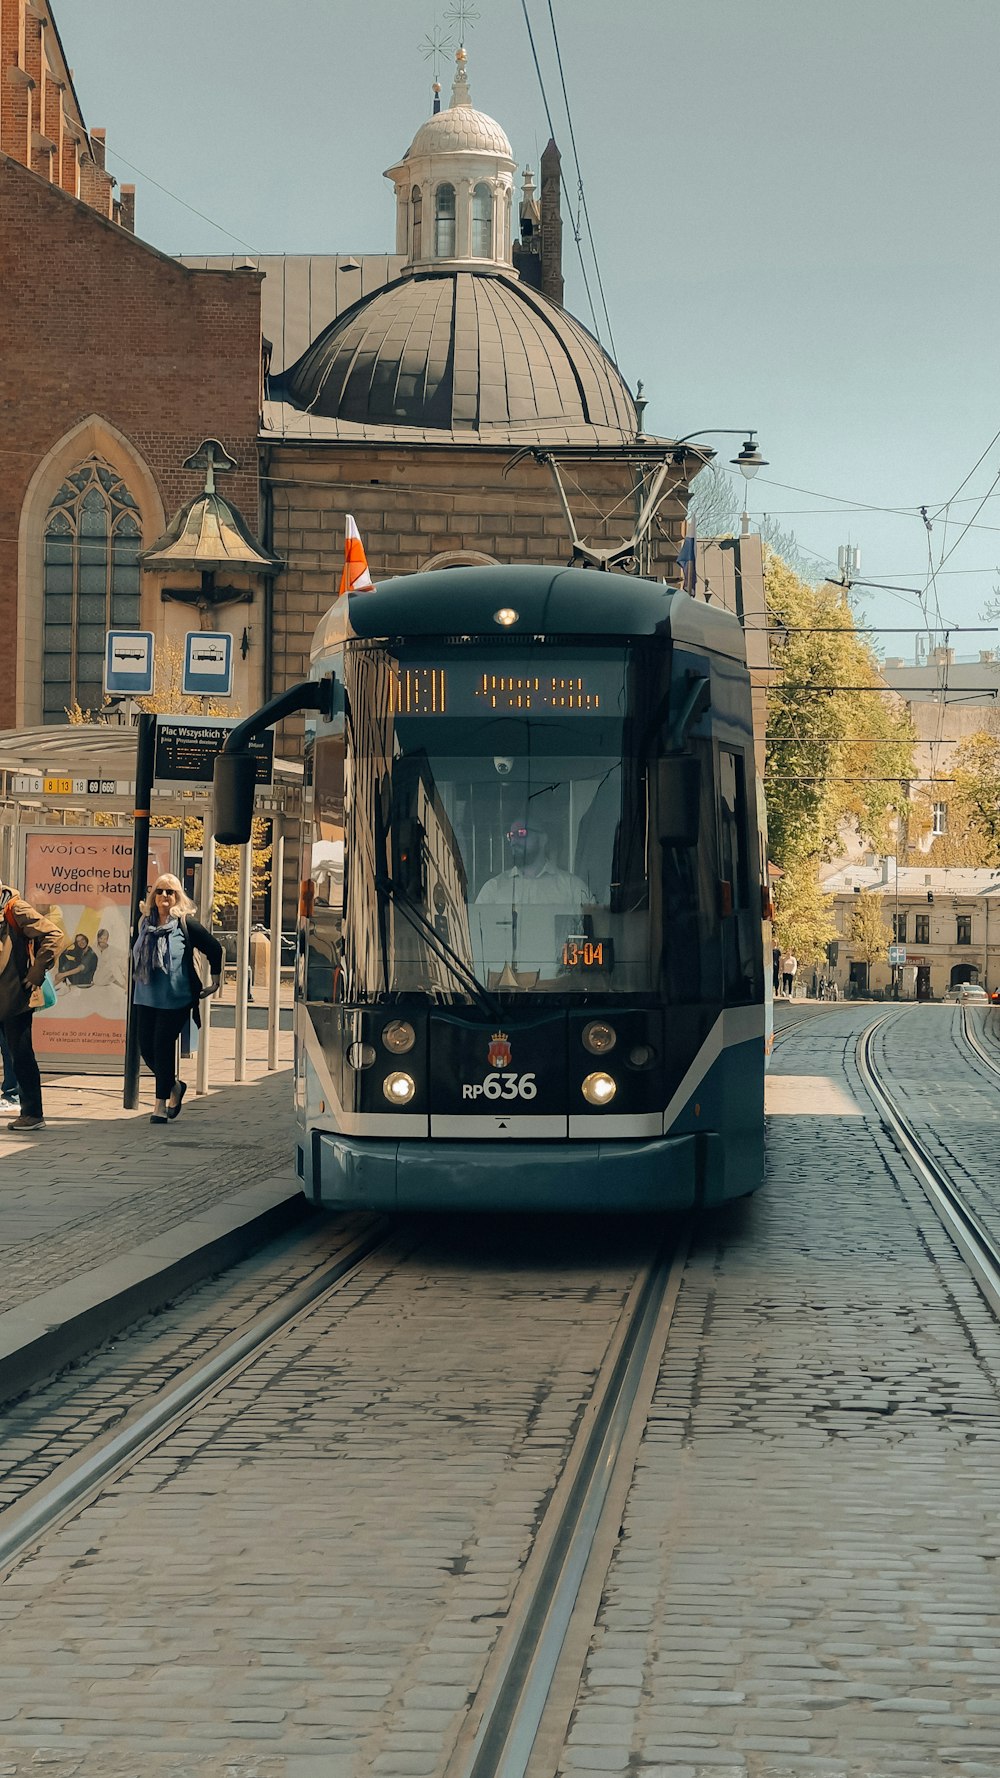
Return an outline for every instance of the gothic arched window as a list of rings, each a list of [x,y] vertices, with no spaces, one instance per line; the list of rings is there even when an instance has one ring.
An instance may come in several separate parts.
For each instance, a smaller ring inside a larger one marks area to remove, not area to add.
[[[420,186],[414,185],[411,192],[411,227],[410,256],[413,260],[420,258],[422,249],[422,194]]]
[[[437,186],[435,197],[435,253],[437,257],[447,258],[455,256],[456,234],[456,198],[455,189],[450,183]]]
[[[474,188],[472,204],[472,255],[476,258],[493,258],[493,199],[491,190],[487,184],[481,183]]]
[[[103,697],[103,669],[108,628],[137,629],[140,617],[140,567],[141,532],[137,504],[116,472],[94,456],[68,477],[50,505],[44,532],[44,593],[43,722],[62,722],[67,707],[77,701],[84,710],[99,708]]]

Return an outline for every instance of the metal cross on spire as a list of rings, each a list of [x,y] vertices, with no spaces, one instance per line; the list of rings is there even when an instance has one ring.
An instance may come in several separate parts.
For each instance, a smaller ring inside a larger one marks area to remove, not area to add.
[[[441,60],[452,46],[451,35],[444,35],[435,18],[434,28],[422,39],[420,47],[424,60],[433,58],[433,71],[435,82],[439,78]]]
[[[460,43],[464,45],[467,32],[482,16],[471,0],[454,0],[453,4],[447,9],[444,16],[458,25]]]

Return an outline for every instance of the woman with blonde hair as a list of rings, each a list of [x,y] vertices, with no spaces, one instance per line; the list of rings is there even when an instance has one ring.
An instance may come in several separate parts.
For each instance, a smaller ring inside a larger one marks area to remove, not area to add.
[[[199,999],[219,990],[224,955],[220,943],[193,917],[195,909],[176,876],[162,872],[155,880],[142,907],[142,916],[133,950],[133,996],[140,1054],[155,1078],[156,1103],[149,1122],[163,1125],[179,1116],[187,1085],[176,1076],[176,1042],[189,1017],[200,1026]],[[211,975],[210,987],[204,988],[195,963],[196,950],[206,957]]]

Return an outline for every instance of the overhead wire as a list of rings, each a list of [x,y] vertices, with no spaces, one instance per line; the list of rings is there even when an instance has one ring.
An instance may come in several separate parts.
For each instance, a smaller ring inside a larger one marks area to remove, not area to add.
[[[526,0],[521,0],[521,6],[551,139],[555,142],[555,130],[534,38]],[[572,228],[595,335],[600,342],[600,330],[583,254],[579,228],[574,224]],[[572,208],[565,176],[560,166],[560,180],[572,218]]]
[[[553,0],[547,0],[550,22],[576,173],[578,195],[585,221],[611,349],[611,356],[617,363],[617,351],[600,268],[596,245],[590,219],[564,72],[554,13]]]
[[[208,223],[220,232],[244,247],[255,257],[261,257],[260,251],[205,213],[201,211],[128,160],[118,149],[109,147],[106,152],[108,156],[118,160],[132,172],[192,213]]]

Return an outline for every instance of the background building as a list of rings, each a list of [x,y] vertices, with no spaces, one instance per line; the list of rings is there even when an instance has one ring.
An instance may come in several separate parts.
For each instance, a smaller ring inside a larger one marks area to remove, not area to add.
[[[892,857],[871,863],[847,865],[824,880],[824,891],[834,896],[834,913],[839,937],[835,947],[836,960],[825,973],[836,981],[842,994],[853,992],[891,995],[896,975],[889,961],[888,946],[892,941],[906,948],[906,959],[899,971],[899,997],[909,999],[941,999],[947,989],[963,982],[976,982],[991,991],[1000,984],[1000,870],[908,867],[897,870]],[[852,921],[862,890],[878,895],[886,931],[885,953],[869,964],[851,936]]]

